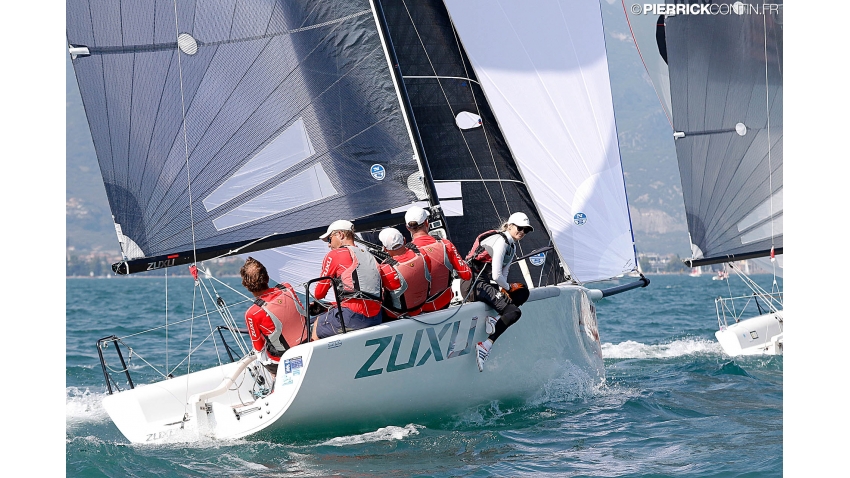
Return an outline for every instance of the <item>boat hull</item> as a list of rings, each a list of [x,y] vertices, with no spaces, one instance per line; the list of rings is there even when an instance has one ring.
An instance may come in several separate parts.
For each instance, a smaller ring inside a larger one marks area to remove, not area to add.
[[[532,289],[529,301],[522,306],[522,318],[496,342],[481,374],[475,362],[475,344],[485,339],[485,317],[495,312],[480,301],[419,316],[412,320],[399,320],[301,345],[288,350],[282,358],[272,393],[255,401],[251,395],[257,363],[247,359],[111,395],[104,399],[104,407],[123,434],[132,442],[189,441],[208,438],[223,439],[255,435],[272,439],[371,430],[384,426],[426,421],[448,416],[494,401],[528,400],[540,394],[548,383],[566,375],[574,378],[576,387],[598,383],[605,378],[595,310],[585,288],[565,285]]]
[[[752,355],[783,355],[783,310],[743,320],[723,328],[714,334],[726,354],[731,356]]]

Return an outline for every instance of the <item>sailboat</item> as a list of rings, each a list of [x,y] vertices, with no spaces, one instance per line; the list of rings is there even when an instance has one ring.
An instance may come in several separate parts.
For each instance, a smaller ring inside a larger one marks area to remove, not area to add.
[[[465,1],[396,1],[366,0],[283,2],[95,2],[71,0],[67,8],[67,40],[124,259],[112,266],[117,275],[189,266],[199,295],[210,293],[204,313],[176,321],[204,328],[203,344],[215,346],[214,363],[186,360],[174,367],[154,367],[159,374],[150,384],[135,384],[129,361],[142,353],[127,343],[143,331],[104,337],[97,345],[108,393],[102,404],[119,431],[133,443],[305,435],[330,430],[368,430],[398,421],[459,412],[496,400],[528,399],[564,373],[595,384],[605,375],[594,300],[648,285],[646,277],[605,290],[588,285],[638,270],[615,126],[599,4],[546,0],[529,9],[520,2]],[[536,232],[522,242],[509,281],[525,283],[531,292],[521,320],[499,340],[482,374],[474,363],[474,344],[486,337],[484,319],[495,312],[483,303],[460,301],[447,309],[296,345],[285,352],[275,378],[258,365],[239,327],[245,304],[227,304],[215,290],[219,283],[204,262],[229,255],[251,255],[263,261],[274,281],[300,284],[308,298],[327,248],[317,237],[336,219],[349,219],[361,234],[403,224],[404,211],[414,203],[430,208],[432,235],[449,238],[462,251],[468,250],[477,234],[497,226],[514,211],[526,212]],[[201,347],[190,341],[191,355]],[[161,362],[144,355],[145,364]]]
[[[714,2],[715,10],[733,12],[727,15],[636,15],[623,5],[636,43],[673,129],[691,245],[692,257],[683,261],[692,268],[721,263],[739,277],[750,290],[750,294],[716,298],[718,330],[714,333],[725,353],[731,355],[783,354],[783,292],[776,279],[782,275],[783,231],[783,184],[782,177],[783,133],[782,68],[783,46],[782,1],[756,8],[735,2]],[[757,284],[741,265],[749,260],[768,260],[767,269],[773,273],[772,285],[767,289]]]

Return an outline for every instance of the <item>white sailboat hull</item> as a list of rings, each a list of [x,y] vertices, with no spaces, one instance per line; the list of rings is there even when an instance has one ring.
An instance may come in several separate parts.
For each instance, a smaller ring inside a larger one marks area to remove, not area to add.
[[[783,355],[783,310],[747,319],[722,328],[714,334],[726,354],[731,356],[752,355]]]
[[[413,320],[400,320],[296,346],[283,355],[272,394],[254,401],[251,390],[255,383],[248,371],[258,365],[251,358],[106,396],[103,406],[124,436],[133,443],[239,438],[251,435],[283,437],[319,434],[324,431],[369,430],[393,424],[404,424],[436,416],[448,416],[494,400],[526,400],[540,393],[549,381],[568,375],[587,385],[599,382],[605,377],[594,306],[583,287],[563,285],[533,289],[529,301],[522,307],[523,317],[496,342],[482,374],[476,366],[474,344],[486,338],[484,319],[495,312],[485,304],[479,302],[422,315]]]

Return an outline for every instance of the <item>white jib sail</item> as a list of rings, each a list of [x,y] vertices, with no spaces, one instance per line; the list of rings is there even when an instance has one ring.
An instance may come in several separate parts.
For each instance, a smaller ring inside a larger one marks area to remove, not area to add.
[[[597,2],[542,0],[531,3],[505,0],[445,0],[446,6],[507,141],[561,256],[575,279],[584,282],[607,279],[636,269],[636,261],[614,117],[600,7]]]

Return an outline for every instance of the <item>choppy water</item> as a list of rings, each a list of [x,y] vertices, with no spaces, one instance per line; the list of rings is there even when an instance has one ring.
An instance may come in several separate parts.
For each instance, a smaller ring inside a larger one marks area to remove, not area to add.
[[[651,286],[601,300],[597,306],[607,377],[602,385],[576,388],[571,380],[554,380],[539,398],[524,404],[492,403],[453,417],[437,417],[429,423],[392,423],[364,434],[332,436],[309,440],[272,442],[248,439],[180,445],[132,446],[111,422],[100,403],[107,392],[94,343],[111,334],[122,336],[162,324],[164,317],[164,279],[145,278],[75,279],[66,280],[66,476],[219,476],[246,477],[347,475],[352,476],[783,476],[783,357],[731,358],[723,354],[713,335],[716,328],[714,297],[728,294],[726,282],[695,276],[650,276]],[[169,320],[172,324],[191,315],[191,304],[173,299],[180,294],[192,296],[192,280],[169,278]],[[237,295],[219,286],[219,290],[229,303],[237,302]],[[760,285],[769,288],[772,276],[755,276]],[[168,367],[175,368],[179,351],[173,349]],[[177,343],[182,336],[170,331],[169,343]],[[237,279],[224,279],[236,289],[240,287]],[[161,344],[165,331],[150,343]]]

